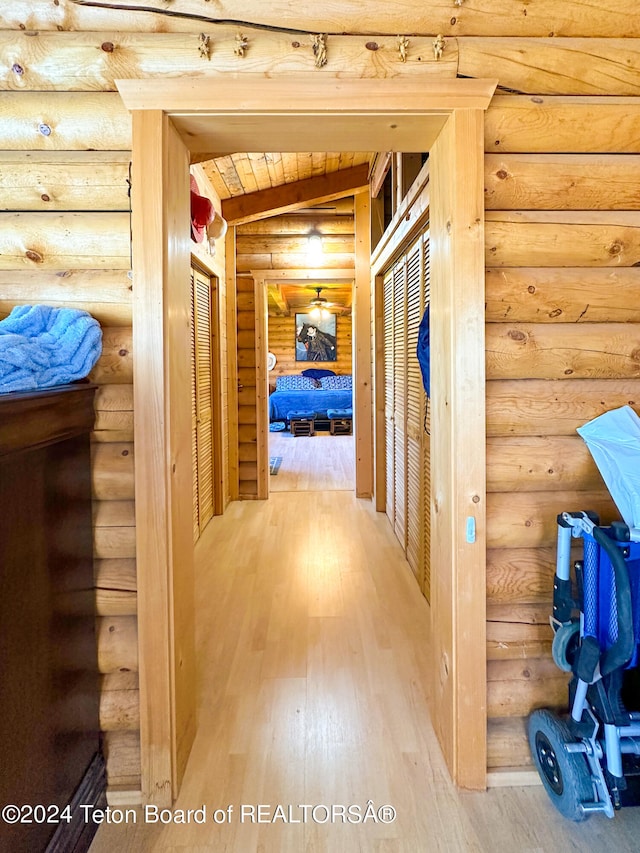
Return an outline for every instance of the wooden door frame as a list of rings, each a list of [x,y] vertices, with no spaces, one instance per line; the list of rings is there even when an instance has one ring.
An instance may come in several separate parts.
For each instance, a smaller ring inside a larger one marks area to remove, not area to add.
[[[433,381],[440,386],[443,405],[432,413],[448,433],[434,512],[442,542],[433,578],[432,633],[435,641],[433,719],[454,781],[464,787],[483,789],[486,779],[486,740],[484,484],[484,277],[483,120],[497,80],[337,79],[322,75],[270,78],[245,73],[239,77],[123,80],[115,82],[132,117],[133,204],[132,239],[134,286],[133,316],[136,462],[136,536],[143,801],[168,806],[176,795],[195,729],[195,652],[193,644],[193,551],[190,509],[191,436],[189,386],[183,375],[188,361],[187,337],[189,248],[188,157],[203,160],[220,153],[248,150],[258,137],[265,150],[307,150],[430,150],[437,170],[432,203],[434,266],[451,293],[442,292],[442,341],[446,349]],[[468,518],[476,519],[476,541],[467,542]],[[467,442],[459,460],[458,441]]]

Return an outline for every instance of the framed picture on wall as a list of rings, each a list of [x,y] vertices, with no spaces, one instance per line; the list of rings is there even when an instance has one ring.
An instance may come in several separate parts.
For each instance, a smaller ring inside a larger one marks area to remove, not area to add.
[[[336,329],[336,317],[333,313],[323,319],[316,319],[311,314],[301,313],[295,313],[295,343],[296,361],[332,362],[337,360]]]

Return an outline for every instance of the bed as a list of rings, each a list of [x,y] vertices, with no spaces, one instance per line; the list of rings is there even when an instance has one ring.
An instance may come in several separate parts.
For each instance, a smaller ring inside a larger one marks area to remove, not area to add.
[[[277,377],[276,390],[269,396],[269,417],[271,422],[282,421],[287,422],[289,412],[298,411],[313,412],[317,418],[326,418],[328,409],[352,409],[352,375],[340,375],[326,376],[316,379],[298,374]]]

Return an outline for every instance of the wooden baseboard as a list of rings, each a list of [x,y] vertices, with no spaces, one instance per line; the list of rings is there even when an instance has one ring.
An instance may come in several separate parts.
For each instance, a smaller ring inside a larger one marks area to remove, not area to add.
[[[533,786],[542,784],[538,772],[533,768],[504,767],[487,772],[487,788]]]

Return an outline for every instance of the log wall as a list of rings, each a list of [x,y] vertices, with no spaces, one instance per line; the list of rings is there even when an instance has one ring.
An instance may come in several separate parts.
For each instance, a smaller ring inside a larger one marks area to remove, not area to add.
[[[276,355],[277,361],[275,368],[269,374],[269,380],[270,386],[274,384],[277,376],[300,373],[306,368],[316,366],[308,363],[295,360],[295,317],[273,317],[269,316],[269,349]],[[338,315],[336,324],[337,336],[337,360],[333,362],[326,362],[318,363],[317,367],[328,368],[339,374],[351,374],[353,370],[352,353],[352,320],[351,315]]]
[[[628,404],[640,411],[640,193],[640,117],[637,103],[570,98],[496,96],[487,114],[485,172],[486,214],[486,307],[488,551],[487,556],[489,765],[491,769],[531,764],[525,733],[525,717],[534,707],[567,705],[566,678],[551,661],[549,616],[555,561],[555,518],[558,512],[595,508],[606,522],[618,515],[591,456],[575,429],[608,409]]]
[[[512,0],[495,0],[489,16],[475,3],[458,6],[427,0],[394,4],[372,1],[365,16],[358,0],[326,3],[314,10],[281,0],[243,6],[246,20],[299,30],[297,34],[249,30],[250,47],[244,59],[232,55],[237,27],[154,14],[135,7],[168,9],[162,0],[128,0],[125,10],[101,9],[61,0],[15,0],[0,9],[0,317],[16,305],[37,301],[88,308],[104,326],[105,351],[92,376],[99,385],[93,446],[96,578],[103,691],[102,714],[111,787],[139,785],[135,635],[135,547],[132,426],[132,350],[128,183],[131,136],[130,118],[113,86],[116,78],[180,74],[291,73],[498,77],[499,90],[486,116],[487,412],[489,467],[488,635],[491,768],[529,762],[522,722],[531,706],[562,699],[562,680],[549,665],[548,605],[553,564],[553,519],[557,510],[588,505],[611,515],[612,505],[575,436],[575,427],[605,410],[626,403],[640,405],[638,307],[640,244],[640,64],[637,57],[640,21],[636,0],[530,0],[525,14]],[[300,266],[295,240],[286,238],[273,249],[243,250],[238,259],[241,269]],[[308,32],[352,33],[329,36],[327,66],[315,69]],[[331,259],[344,268],[353,246],[338,239]],[[234,19],[238,6],[222,0],[214,10],[220,18]],[[396,35],[410,33],[407,62],[399,61]],[[445,53],[436,61],[431,44],[436,33],[445,35]],[[201,0],[184,0],[180,12],[202,14]],[[199,51],[202,31],[212,37],[209,57]]]

